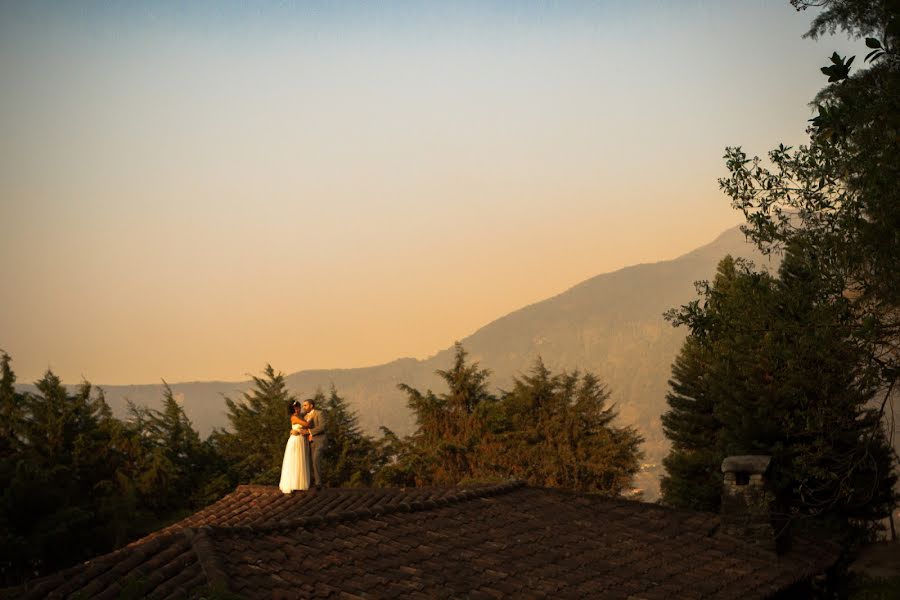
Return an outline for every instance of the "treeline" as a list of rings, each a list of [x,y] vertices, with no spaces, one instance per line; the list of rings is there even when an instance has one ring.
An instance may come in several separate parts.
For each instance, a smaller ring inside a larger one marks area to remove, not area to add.
[[[14,389],[15,377],[8,354],[0,354],[0,434],[0,482],[3,486],[0,507],[0,585],[9,586],[111,550],[160,527],[217,498],[228,485],[221,461],[213,440],[202,441],[166,385],[162,411],[132,406],[127,421],[115,419],[101,391],[84,382],[71,394],[52,371],[35,383],[35,393],[19,393]]]
[[[631,427],[619,427],[612,425],[617,413],[609,403],[609,393],[595,375],[588,373],[551,373],[539,358],[528,374],[514,379],[512,388],[496,396],[489,391],[489,371],[467,361],[466,351],[457,343],[453,367],[438,372],[449,390],[438,395],[402,385],[417,421],[417,430],[410,436],[401,440],[386,430],[383,441],[389,458],[378,472],[379,483],[398,485],[446,485],[514,478],[536,486],[564,488],[616,496],[626,490],[639,469],[641,436]]]
[[[295,398],[286,387],[284,375],[268,366],[241,399],[225,399],[230,428],[216,430],[202,441],[166,384],[161,410],[131,405],[125,421],[114,417],[100,389],[84,383],[72,394],[51,371],[36,383],[36,392],[18,393],[9,355],[0,353],[0,481],[3,491],[0,507],[0,586],[11,586],[110,551],[187,515],[246,483],[276,485],[289,429],[287,407]],[[608,403],[609,393],[593,374],[551,373],[540,361],[507,392],[490,393],[488,371],[468,362],[464,349],[457,344],[453,367],[440,373],[449,390],[438,395],[402,385],[419,425],[412,435],[402,438],[385,428],[378,440],[361,432],[355,414],[335,388],[314,395],[317,406],[327,411],[329,443],[324,466],[326,486],[439,486],[520,478],[532,484],[614,495],[627,491],[639,466],[641,437],[631,428],[614,426],[616,413]]]
[[[774,457],[769,473],[779,512],[796,525],[831,526],[857,540],[869,536],[897,505],[897,453],[890,447],[895,425],[890,403],[900,386],[900,135],[900,3],[893,0],[790,0],[799,11],[814,7],[817,12],[806,35],[813,38],[839,31],[864,40],[869,53],[860,61],[834,54],[821,72],[829,79],[814,101],[818,115],[809,121],[809,142],[796,148],[780,145],[768,153],[768,162],[748,155],[739,147],[725,149],[727,175],[718,183],[746,218],[745,233],[763,253],[784,257],[777,275],[758,272],[751,265],[725,258],[713,282],[701,284],[699,299],[668,314],[673,321],[687,326],[690,333],[673,367],[668,411],[663,417],[664,430],[673,443],[662,482],[663,501],[673,505],[712,511],[719,506],[720,461],[727,454],[766,454]]]
[[[814,258],[793,245],[787,252],[777,276],[753,270],[752,265],[726,257],[719,265],[715,279],[702,290],[703,300],[669,314],[692,329],[673,366],[668,411],[662,417],[663,427],[673,446],[663,462],[666,472],[661,481],[662,500],[672,506],[717,512],[721,501],[721,462],[728,455],[759,454],[772,456],[769,478],[779,516],[800,526],[827,527],[851,536],[871,534],[896,505],[894,459],[879,408],[885,388],[877,373],[866,367],[865,350],[850,338],[851,301],[823,301]]]

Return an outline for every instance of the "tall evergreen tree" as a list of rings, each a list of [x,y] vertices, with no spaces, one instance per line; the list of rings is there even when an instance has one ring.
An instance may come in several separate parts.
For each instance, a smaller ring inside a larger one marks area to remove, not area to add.
[[[533,485],[556,487],[614,495],[626,490],[639,467],[641,437],[631,427],[614,427],[615,412],[607,403],[609,393],[594,375],[577,373],[554,375],[539,360],[528,375],[516,380],[513,389],[498,399],[488,389],[489,371],[467,362],[467,354],[461,345],[457,344],[453,367],[437,373],[447,382],[448,392],[438,395],[430,391],[424,394],[403,384],[419,426],[412,435],[402,440],[386,431],[381,446],[394,454],[379,474],[379,480],[408,485],[453,485],[464,482],[519,478]]]
[[[9,458],[19,450],[22,440],[24,421],[24,397],[15,391],[15,374],[11,367],[11,357],[5,352],[0,349],[0,460]]]
[[[730,174],[719,182],[735,207],[743,212],[748,222],[743,229],[764,253],[802,253],[815,259],[808,271],[814,274],[815,307],[838,307],[843,313],[824,316],[821,310],[812,311],[825,324],[799,320],[803,325],[843,331],[841,343],[860,352],[839,349],[838,354],[856,363],[845,365],[845,372],[854,374],[844,395],[852,406],[858,403],[847,396],[879,394],[879,415],[884,416],[900,383],[900,185],[900,139],[896,134],[900,125],[900,4],[895,0],[790,0],[797,10],[818,9],[806,36],[814,39],[840,30],[855,38],[864,38],[869,51],[863,60],[832,54],[831,63],[821,69],[828,82],[814,100],[818,114],[811,122],[809,142],[795,149],[780,145],[769,153],[768,166],[757,157],[750,158],[740,147],[728,148],[724,157]],[[844,449],[842,463],[820,473],[827,479],[836,473],[860,474],[874,470],[879,482],[865,487],[875,491],[894,475],[872,465],[873,456],[856,444],[855,426],[848,439],[833,440]],[[834,485],[810,483],[801,490],[806,503],[823,507],[835,507]],[[837,504],[848,510],[852,492],[841,481]],[[833,402],[822,407],[809,405],[814,415],[826,414],[841,402]],[[798,348],[794,360],[803,361],[815,353]],[[872,444],[879,445],[880,432],[873,424]],[[823,456],[815,445],[811,456]],[[858,416],[863,422],[872,418],[868,414]],[[895,469],[900,458],[894,449]],[[828,356],[819,356],[828,365]]]
[[[199,443],[197,434],[167,387],[163,411],[133,407],[131,421],[125,424],[114,417],[102,391],[84,382],[71,393],[50,370],[36,384],[37,392],[20,395],[11,384],[15,379],[8,356],[0,362],[0,411],[16,417],[2,423],[11,439],[0,459],[0,586],[12,585],[112,550],[183,515],[183,511],[192,509],[221,496],[220,490],[205,495],[220,467],[207,445]]]
[[[791,518],[814,517],[847,528],[856,520],[882,518],[889,510],[894,479],[890,472],[890,456],[883,430],[869,404],[877,387],[871,372],[860,368],[859,348],[848,335],[849,303],[823,300],[815,258],[800,243],[792,243],[776,279],[726,258],[720,265],[714,284],[702,289],[704,303],[695,302],[669,315],[678,323],[686,323],[692,330],[673,369],[672,390],[668,396],[670,410],[663,417],[665,432],[674,444],[664,463],[667,469],[662,488],[665,503],[707,511],[718,507],[715,481],[720,481],[719,464],[726,455],[764,454],[773,456],[770,477],[780,509]]]
[[[817,248],[798,236],[789,242],[776,285],[775,311],[778,328],[773,332],[770,353],[777,357],[777,366],[782,386],[778,396],[784,411],[782,427],[790,432],[790,443],[784,444],[785,462],[801,477],[792,477],[789,500],[802,514],[831,516],[839,521],[871,521],[888,515],[894,502],[893,488],[896,478],[892,471],[890,448],[878,411],[873,405],[880,386],[879,373],[865,358],[866,349],[860,347],[852,333],[854,307],[848,297],[831,298],[825,293],[828,283],[821,273]]]
[[[332,384],[327,399],[320,391],[315,397],[316,405],[322,407],[326,415],[328,442],[323,462],[324,480],[329,487],[353,487],[368,486],[372,484],[374,473],[378,466],[374,441],[362,432],[359,426],[357,416]]]
[[[164,382],[162,410],[130,406],[131,426],[142,447],[142,467],[137,474],[138,488],[143,497],[141,505],[151,509],[161,517],[202,506],[209,498],[201,497],[210,477],[216,477],[215,468],[210,464],[213,459],[206,445],[201,442],[199,436],[167,383]]]
[[[412,440],[410,436],[402,438],[388,428],[382,426],[380,429],[382,436],[375,441],[376,468],[373,478],[376,487],[414,487],[422,480],[417,477],[417,454]]]
[[[258,483],[271,485],[278,482],[286,442],[290,427],[287,408],[295,398],[288,392],[283,373],[276,373],[271,365],[267,364],[262,377],[253,376],[254,386],[238,403],[226,397],[227,415],[232,431],[217,430],[213,435],[213,442],[219,453],[229,466],[233,483]]]
[[[21,531],[16,531],[16,525],[13,521],[16,517],[17,499],[10,494],[15,475],[23,455],[24,425],[24,396],[15,391],[15,374],[11,366],[11,357],[5,352],[0,352],[0,429],[0,495],[0,563],[0,585],[8,584],[18,581],[22,567],[21,562],[22,557],[27,555],[27,541]]]
[[[102,536],[110,549],[118,548],[136,537],[157,529],[161,522],[139,495],[136,483],[143,472],[146,450],[142,444],[138,432],[131,426],[115,418],[105,399],[103,389],[98,389],[96,399],[99,431],[105,443],[101,457],[110,476],[96,486],[98,511],[104,524]],[[155,492],[151,491],[145,497],[153,496]]]
[[[642,438],[633,427],[617,427],[612,424],[618,414],[608,403],[610,394],[594,374],[577,372],[552,374],[539,358],[528,374],[514,380],[513,388],[502,396],[499,409],[504,418],[493,422],[501,427],[494,430],[485,447],[486,460],[502,472],[537,486],[555,487],[608,495],[619,495],[629,488],[640,466]]]
[[[407,444],[402,446],[405,453],[401,458],[420,485],[452,485],[483,474],[478,463],[479,453],[475,450],[482,438],[487,415],[496,398],[488,391],[487,383],[490,372],[480,368],[478,363],[467,364],[467,352],[458,342],[455,346],[454,363],[450,369],[436,372],[447,383],[448,391],[437,396],[429,389],[425,394],[405,384],[398,386],[408,394],[408,405],[415,415],[418,427]]]
[[[110,500],[118,493],[110,453],[110,439],[101,422],[109,410],[102,398],[93,398],[91,384],[83,383],[74,394],[69,394],[56,375],[49,371],[36,385],[37,393],[25,395],[25,413],[20,446],[14,457],[15,470],[5,472],[1,521],[5,524],[4,538],[8,542],[1,562],[4,579],[11,582],[50,571],[110,549],[113,542],[108,524]],[[71,539],[80,539],[81,543],[74,548],[70,544]]]
[[[720,502],[722,481],[718,469],[722,460],[719,441],[709,436],[719,434],[722,426],[715,414],[715,403],[705,383],[705,376],[710,367],[711,357],[708,349],[704,348],[695,337],[688,336],[672,367],[672,377],[669,381],[670,392],[665,396],[670,408],[662,417],[663,431],[671,442],[670,453],[662,460],[665,473],[660,480],[661,494],[665,502],[672,506],[717,512]]]
[[[854,38],[863,38],[870,51],[862,61],[833,54],[829,65],[821,69],[828,82],[814,100],[818,113],[811,121],[809,142],[795,149],[780,145],[769,153],[769,167],[757,157],[750,158],[740,147],[726,149],[725,161],[730,174],[719,184],[746,218],[745,231],[763,252],[783,253],[793,241],[799,241],[816,255],[822,301],[849,302],[850,319],[844,324],[853,343],[864,349],[862,367],[876,369],[882,384],[881,409],[891,401],[890,392],[900,386],[900,185],[900,140],[896,133],[900,128],[900,4],[895,0],[790,0],[799,11],[815,6],[817,13],[806,36],[814,38],[841,30]]]
[[[667,315],[676,325],[689,323],[691,331],[674,363],[667,400],[670,408],[662,417],[664,433],[672,442],[671,450],[662,462],[666,470],[661,480],[662,499],[669,505],[700,510],[718,511],[721,493],[721,463],[726,453],[724,413],[730,413],[736,420],[756,429],[771,429],[770,415],[759,414],[767,389],[757,383],[771,378],[771,368],[764,347],[773,282],[769,275],[754,272],[749,263],[726,256],[719,264],[712,285],[702,283],[697,287],[703,301],[696,300],[678,311],[670,311]],[[736,454],[749,454],[748,449]]]

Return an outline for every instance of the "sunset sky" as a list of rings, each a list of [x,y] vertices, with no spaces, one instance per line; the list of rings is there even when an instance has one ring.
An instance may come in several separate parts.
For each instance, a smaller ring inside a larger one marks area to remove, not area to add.
[[[195,2],[187,9],[179,2],[0,2],[0,347],[11,355],[19,382],[32,382],[50,367],[68,383],[127,384],[200,380],[243,380],[269,362],[278,370],[367,366],[406,356],[428,357],[500,316],[563,291],[587,278],[629,265],[673,258],[706,243],[741,220],[717,186],[725,146],[738,144],[760,155],[780,142],[802,143],[811,99],[826,80],[819,72],[833,50],[864,56],[864,44],[842,38],[802,40],[813,13],[797,13],[786,0],[635,0],[580,2]]]

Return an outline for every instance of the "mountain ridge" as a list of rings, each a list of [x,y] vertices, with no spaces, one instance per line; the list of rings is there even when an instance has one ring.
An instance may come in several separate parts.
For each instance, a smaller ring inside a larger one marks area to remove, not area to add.
[[[695,299],[694,281],[713,278],[717,263],[727,254],[744,257],[765,265],[766,261],[735,226],[716,237],[713,241],[673,259],[628,266],[584,280],[558,294],[520,308],[491,321],[460,340],[472,359],[491,371],[491,388],[506,389],[540,357],[551,371],[575,370],[595,372],[608,387],[619,412],[619,424],[635,425],[645,437],[646,469],[637,482],[650,500],[656,495],[659,462],[669,448],[658,419],[666,407],[665,398],[671,366],[687,333],[665,322],[662,312]],[[423,359],[406,357],[368,367],[302,370],[284,376],[289,390],[298,395],[310,395],[318,388],[327,391],[332,384],[357,412],[364,430],[375,435],[382,426],[402,435],[411,432],[416,424],[397,385],[403,382],[418,389],[444,390],[435,372],[452,364],[452,346]],[[168,384],[203,437],[217,427],[227,427],[224,396],[237,400],[252,387],[252,380],[232,382],[198,381]],[[153,407],[161,406],[162,384],[102,386],[115,415],[124,417],[128,401]]]

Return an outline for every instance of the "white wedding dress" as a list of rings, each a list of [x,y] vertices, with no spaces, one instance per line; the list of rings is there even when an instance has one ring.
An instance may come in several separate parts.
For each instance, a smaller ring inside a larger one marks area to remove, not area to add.
[[[279,487],[286,495],[294,490],[308,490],[310,482],[310,463],[308,443],[305,436],[291,434],[287,442],[283,462]],[[303,426],[299,424],[292,424],[292,430],[299,431]]]

